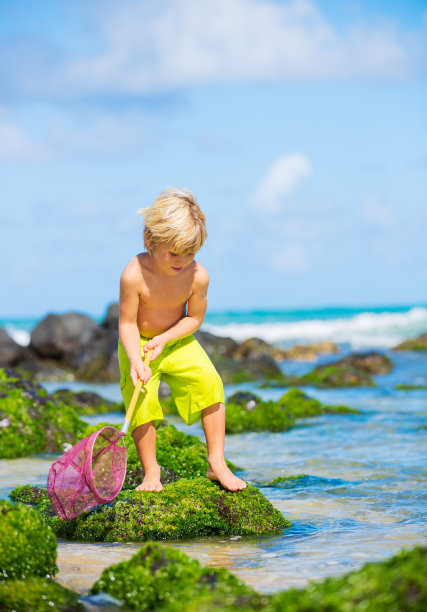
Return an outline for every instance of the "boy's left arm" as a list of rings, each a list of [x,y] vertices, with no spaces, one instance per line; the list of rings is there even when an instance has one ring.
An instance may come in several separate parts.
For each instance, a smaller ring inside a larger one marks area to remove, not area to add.
[[[160,355],[166,343],[181,338],[188,336],[195,332],[201,325],[204,319],[207,307],[207,292],[209,281],[208,273],[204,270],[195,280],[192,291],[187,303],[187,315],[182,318],[164,332],[152,338],[149,342],[144,345],[144,352],[153,349],[152,361]]]

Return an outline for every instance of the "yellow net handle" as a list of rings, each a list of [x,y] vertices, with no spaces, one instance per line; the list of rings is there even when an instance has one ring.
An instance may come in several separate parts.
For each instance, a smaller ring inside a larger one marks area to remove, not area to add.
[[[125,421],[122,426],[121,433],[126,434],[128,430],[135,406],[141,390],[142,386],[142,380],[138,379],[126,414]],[[144,366],[148,366],[151,360],[152,355],[154,350],[149,350],[145,355],[144,362]]]

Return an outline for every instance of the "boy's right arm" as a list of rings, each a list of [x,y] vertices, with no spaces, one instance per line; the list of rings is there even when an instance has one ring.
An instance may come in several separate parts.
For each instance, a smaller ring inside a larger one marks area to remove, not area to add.
[[[120,280],[119,321],[119,333],[120,339],[130,361],[130,374],[134,387],[137,383],[138,378],[142,380],[143,384],[146,384],[151,376],[151,372],[150,368],[144,366],[141,355],[140,336],[137,322],[137,318],[139,302],[138,283],[127,267],[122,274]],[[143,387],[140,392],[144,392]]]

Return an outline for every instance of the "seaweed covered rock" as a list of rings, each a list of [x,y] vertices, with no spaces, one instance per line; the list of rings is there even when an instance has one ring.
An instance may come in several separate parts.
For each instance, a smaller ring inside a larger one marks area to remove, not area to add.
[[[124,411],[124,406],[123,402],[116,403],[108,400],[102,397],[95,392],[85,391],[74,392],[66,388],[62,389],[59,389],[52,393],[51,397],[75,409],[78,414],[85,414],[89,415],[98,414],[102,414],[115,411]]]
[[[259,397],[238,392],[228,399],[226,413],[226,432],[230,434],[252,431],[285,431],[292,427],[298,418],[317,416],[321,414],[354,413],[359,412],[344,406],[335,406],[323,404],[317,400],[309,397],[299,389],[290,388],[277,402],[271,401],[262,401]]]
[[[393,348],[392,350],[397,351],[427,351],[427,331],[414,339],[409,339],[404,341]]]
[[[369,612],[424,612],[427,608],[427,547],[418,547],[408,551],[404,549],[387,561],[365,564],[361,569],[340,577],[328,578],[320,583],[311,583],[303,589],[293,589],[273,595],[264,610],[266,612],[299,612],[303,611],[332,612],[360,611]]]
[[[65,444],[73,444],[80,439],[87,425],[80,419],[73,408],[52,398],[41,386],[25,379],[14,371],[0,369],[0,458],[12,458],[26,456],[42,451],[63,452]]]
[[[96,507],[88,513],[67,522],[62,521],[55,515],[48,499],[41,499],[35,507],[59,538],[67,540],[95,542],[138,542],[150,540],[173,540],[192,537],[215,535],[265,535],[278,533],[291,524],[272,505],[257,488],[250,486],[245,490],[233,493],[225,490],[217,483],[209,481],[206,477],[191,480],[183,479],[165,486],[161,493],[137,492],[133,489],[124,489],[112,503]]]
[[[372,378],[372,374],[384,374],[390,372],[393,366],[391,360],[385,355],[373,351],[371,352],[353,354],[334,362],[320,365],[313,370],[298,379],[298,384],[315,386],[325,388],[366,386],[376,386]]]
[[[19,579],[25,579],[31,576],[48,577],[57,573],[56,560],[56,540],[52,531],[46,524],[35,510],[25,505],[15,505],[5,500],[0,500],[0,580]]]
[[[36,577],[31,577],[25,580],[9,580],[4,582],[0,582],[0,610],[4,611],[27,612],[50,612],[53,610],[61,612],[83,612],[87,609],[80,603],[78,594],[49,579]]]
[[[173,612],[183,612],[190,609],[216,610],[260,610],[268,600],[243,583],[225,569],[202,566],[197,560],[193,560],[180,551],[157,544],[149,541],[129,560],[112,566],[104,570],[100,578],[91,588],[91,593],[105,592],[122,602],[128,610],[157,610]]]

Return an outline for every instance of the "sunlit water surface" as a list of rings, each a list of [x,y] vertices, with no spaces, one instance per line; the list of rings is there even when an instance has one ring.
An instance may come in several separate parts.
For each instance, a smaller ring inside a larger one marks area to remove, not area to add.
[[[323,390],[307,388],[306,393],[327,403],[344,404],[359,409],[362,414],[328,415],[299,421],[297,426],[285,433],[252,433],[226,437],[226,457],[245,469],[238,474],[259,486],[268,499],[292,522],[292,527],[273,537],[227,537],[205,538],[169,543],[205,564],[226,567],[243,580],[260,591],[269,592],[306,584],[309,580],[350,571],[369,561],[389,557],[401,548],[427,542],[427,465],[427,391],[399,391],[393,388],[397,382],[427,384],[427,356],[409,354],[392,356],[396,366],[392,374],[376,377],[378,387],[365,389]],[[60,542],[58,548],[59,582],[84,594],[99,575],[104,567],[128,558],[139,548],[136,544],[84,544]],[[36,457],[0,461],[0,495],[6,497],[14,487],[23,484],[45,484],[48,469],[57,455],[43,454]],[[45,385],[50,391],[60,386],[95,389],[111,399],[119,399],[116,385],[49,384]],[[306,473],[306,478],[291,487],[277,488],[266,485],[274,477]],[[121,422],[120,412],[87,419],[93,423],[104,421]],[[285,389],[261,389],[255,391],[265,398],[279,398]],[[174,424],[185,431],[202,436],[199,424],[188,428],[176,418],[171,418]],[[295,373],[308,369],[307,364],[292,364]],[[241,385],[247,389],[255,389],[255,385]],[[238,387],[231,387],[226,390],[228,395]],[[284,364],[289,373],[291,364]]]

